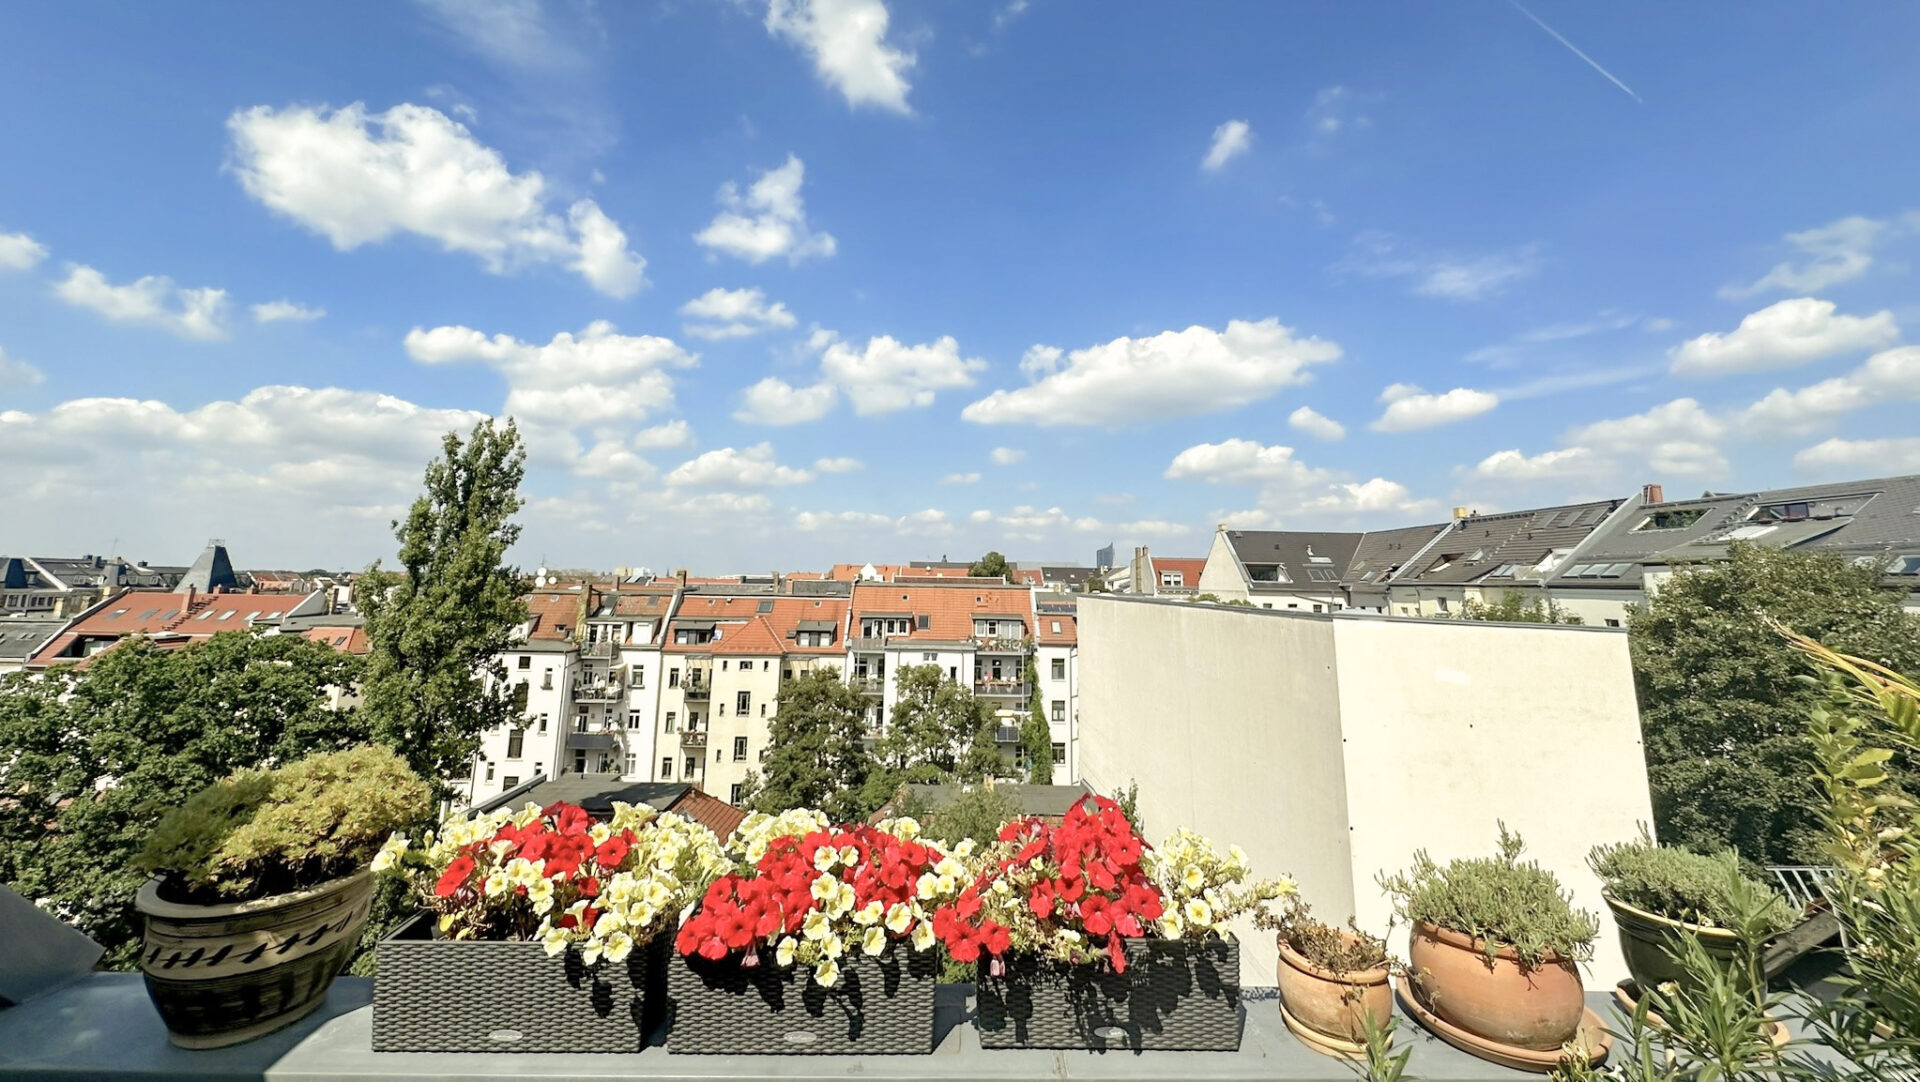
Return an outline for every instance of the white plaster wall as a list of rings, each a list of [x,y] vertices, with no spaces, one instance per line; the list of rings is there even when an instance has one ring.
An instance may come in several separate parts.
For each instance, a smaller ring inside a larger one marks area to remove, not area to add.
[[[1556,874],[1581,906],[1601,916],[1602,929],[1588,987],[1603,990],[1626,975],[1614,931],[1585,858],[1592,844],[1631,838],[1652,815],[1625,632],[1614,630],[1345,616],[1334,623],[1354,878],[1361,922],[1375,929],[1385,924],[1390,903],[1370,886],[1378,871],[1404,868],[1416,849],[1425,849],[1438,861],[1493,853],[1501,820],[1526,839],[1529,855]]]
[[[1079,603],[1081,691],[1080,778],[1109,796],[1135,781],[1149,841],[1159,842],[1178,826],[1190,826],[1222,845],[1240,843],[1262,875],[1292,875],[1323,914],[1346,913],[1354,906],[1330,617],[1272,613],[1171,601],[1152,602],[1089,595]],[[1252,985],[1272,985],[1277,958],[1270,938],[1243,927],[1243,980]]]
[[[1044,710],[1048,716],[1052,740],[1066,744],[1066,762],[1055,764],[1053,778],[1054,784],[1070,784],[1078,780],[1077,765],[1078,663],[1076,646],[1043,645],[1036,648],[1036,661]],[[1066,703],[1066,720],[1064,724],[1051,721],[1053,701]],[[1052,678],[1052,662],[1056,659],[1064,661],[1065,678],[1058,680]]]
[[[1644,603],[1645,597],[1638,591],[1583,591],[1560,586],[1549,588],[1548,595],[1556,607],[1581,618],[1587,626],[1604,627],[1608,619],[1617,620],[1624,627],[1626,619],[1626,608],[1631,603]]]
[[[1226,534],[1217,530],[1200,576],[1198,592],[1203,593],[1211,592],[1223,600],[1246,600],[1250,595]]]

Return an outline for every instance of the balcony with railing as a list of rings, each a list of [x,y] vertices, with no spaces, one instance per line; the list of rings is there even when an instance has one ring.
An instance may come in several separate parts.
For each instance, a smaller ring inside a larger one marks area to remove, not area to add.
[[[849,679],[850,686],[857,692],[869,695],[880,695],[884,694],[885,680],[884,675],[855,675]]]
[[[616,646],[611,640],[600,641],[583,643],[580,649],[580,655],[583,660],[612,660]]]
[[[624,679],[618,675],[612,675],[605,679],[599,680],[580,680],[574,685],[573,696],[576,702],[618,702],[624,695],[626,688]]]
[[[975,635],[970,640],[978,654],[1009,654],[1024,655],[1031,651],[1032,641],[1024,636],[987,636]]]
[[[885,649],[888,637],[880,634],[875,636],[856,636],[850,640],[851,649],[855,652],[881,652]]]
[[[1007,697],[1024,699],[1030,696],[1032,687],[1024,681],[1012,680],[997,680],[986,678],[976,678],[974,682],[974,692],[976,696]]]
[[[687,701],[703,701],[711,698],[712,688],[710,682],[702,675],[692,675],[682,681],[680,686],[684,697]]]
[[[679,738],[680,745],[684,748],[698,748],[703,749],[707,746],[708,732],[705,728],[688,728],[680,731]]]

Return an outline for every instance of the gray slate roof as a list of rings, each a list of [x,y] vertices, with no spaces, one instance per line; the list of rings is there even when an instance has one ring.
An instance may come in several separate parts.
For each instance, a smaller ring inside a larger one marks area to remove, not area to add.
[[[1225,535],[1242,565],[1280,564],[1288,581],[1276,582],[1250,581],[1249,589],[1257,592],[1338,591],[1364,534],[1343,532],[1264,531],[1228,531]],[[1308,574],[1311,567],[1333,571],[1332,578],[1315,579]]]
[[[0,662],[24,662],[62,630],[69,621],[65,618],[23,617],[0,618]]]
[[[1083,786],[1065,785],[1039,785],[1002,783],[995,785],[995,791],[1010,797],[1025,815],[1053,817],[1063,816],[1073,805],[1086,798],[1092,792]],[[959,784],[910,784],[905,787],[911,796],[926,804],[932,810],[943,808],[957,799],[964,790]]]
[[[1423,525],[1364,533],[1343,579],[1350,585],[1383,583],[1394,571],[1403,566],[1440,533],[1449,527],[1449,522]]]
[[[210,592],[217,588],[234,589],[238,581],[224,544],[210,544],[195,560],[185,575],[175,587],[175,592],[185,592],[189,587],[201,593]]]
[[[1448,531],[1421,554],[1417,564],[1401,570],[1394,583],[1465,584],[1485,579],[1494,583],[1505,581],[1528,582],[1539,578],[1533,568],[1554,549],[1573,549],[1625,501],[1616,499],[1489,515],[1479,515],[1453,521]]]

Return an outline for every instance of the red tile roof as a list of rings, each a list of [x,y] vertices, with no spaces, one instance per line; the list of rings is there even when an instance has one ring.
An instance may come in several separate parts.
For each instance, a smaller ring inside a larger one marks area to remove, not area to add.
[[[843,639],[848,603],[847,599],[798,595],[750,595],[728,596],[695,594],[684,597],[674,619],[668,623],[665,649],[672,652],[748,655],[765,657],[786,654],[813,655],[834,655],[846,652]],[[720,641],[701,644],[673,643],[676,630],[686,623],[719,623]],[[832,644],[825,646],[800,646],[794,638],[802,621],[831,623],[834,634]]]
[[[1042,645],[1077,645],[1077,624],[1075,615],[1043,612],[1037,616],[1038,626],[1037,640]],[[1060,628],[1057,632],[1053,630],[1056,625]]]
[[[865,564],[843,564],[835,564],[826,577],[836,581],[856,581],[860,580],[862,570],[869,565]],[[875,564],[871,565],[882,581],[890,581],[898,574],[905,572],[911,573],[914,569],[900,565]]]
[[[1012,578],[1015,583],[1038,588],[1044,584],[1044,578],[1042,572],[1038,569],[1013,569]]]
[[[525,599],[531,624],[528,638],[542,640],[563,640],[571,638],[578,625],[581,609],[582,596],[578,590],[557,591],[545,589],[534,592]]]
[[[301,633],[307,639],[329,645],[343,653],[363,655],[371,651],[364,629],[358,626],[319,626],[308,629]]]
[[[278,620],[316,595],[310,594],[207,593],[195,594],[149,591],[128,591],[102,603],[89,613],[80,617],[62,634],[41,648],[29,663],[30,667],[40,667],[84,657],[87,642],[112,642],[133,635],[177,635],[190,639],[205,639],[221,631],[244,630],[256,622]]]
[[[1157,589],[1162,571],[1176,571],[1182,574],[1181,588],[1192,589],[1197,588],[1206,562],[1205,558],[1150,557]]]
[[[976,615],[1019,619],[1027,632],[1033,628],[1032,594],[1027,588],[974,582],[856,584],[852,592],[853,634],[858,635],[861,618],[868,615],[910,615],[916,618],[905,638],[935,641],[962,641],[973,637],[973,620]],[[919,627],[919,616],[927,616],[927,628]]]
[[[747,817],[748,812],[697,789],[690,788],[681,796],[672,802],[666,810],[706,826],[724,843]]]

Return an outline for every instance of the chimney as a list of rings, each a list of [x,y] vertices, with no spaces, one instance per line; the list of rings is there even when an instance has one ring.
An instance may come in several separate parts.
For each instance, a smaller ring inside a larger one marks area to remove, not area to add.
[[[185,588],[185,594],[184,603],[181,610],[183,616],[192,611],[196,597],[196,588],[190,584]]]
[[[1229,527],[1224,523],[1216,523],[1216,533],[1225,533]]]
[[[1150,561],[1149,548],[1145,546],[1136,546],[1130,570],[1130,579],[1131,591],[1137,595],[1150,595],[1155,593]]]
[[[688,569],[680,568],[675,573],[679,586],[683,589],[687,586],[687,582],[689,575]]]
[[[1643,485],[1642,492],[1642,503],[1647,504],[1656,504],[1664,502],[1663,486],[1659,483],[1648,483]]]

